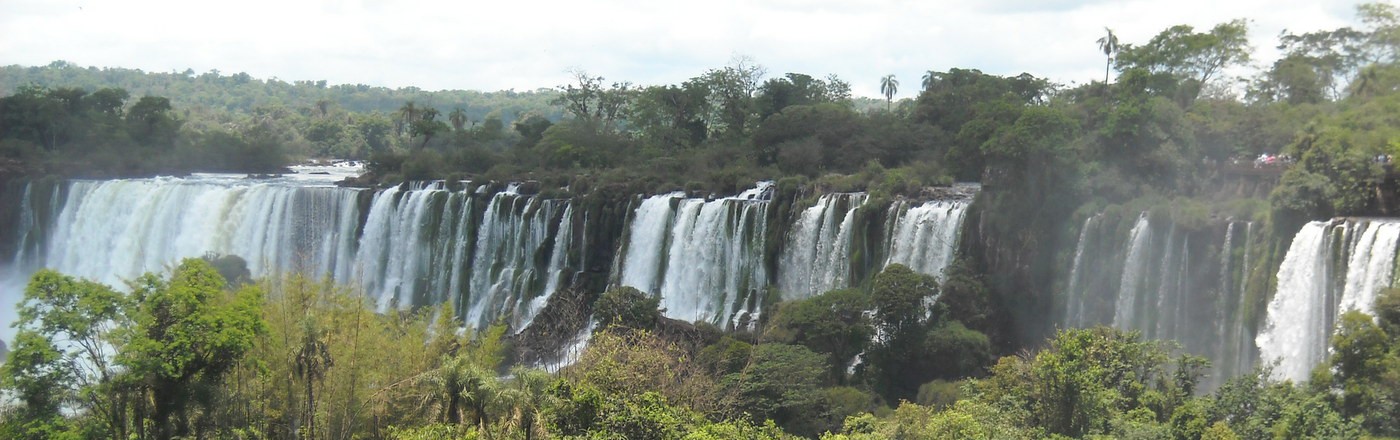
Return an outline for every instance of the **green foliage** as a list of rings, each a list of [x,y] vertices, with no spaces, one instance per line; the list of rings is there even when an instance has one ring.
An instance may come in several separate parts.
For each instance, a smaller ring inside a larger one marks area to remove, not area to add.
[[[423,426],[406,428],[389,427],[388,438],[395,440],[474,440],[480,437],[477,430],[456,425],[444,424],[432,424]]]
[[[1400,435],[1400,422],[1393,417],[1400,408],[1400,338],[1390,335],[1381,327],[1376,324],[1371,316],[1355,311],[1350,311],[1343,314],[1331,342],[1330,368],[1331,388],[1342,393],[1338,410],[1342,416],[1360,421],[1361,426],[1375,435],[1394,436]]]
[[[935,377],[950,378],[977,376],[981,374],[992,358],[992,347],[986,335],[966,328],[959,321],[950,321],[930,330],[924,340],[924,351],[928,358],[935,360],[927,373]]]
[[[1025,74],[1014,77],[1000,77],[986,74],[974,69],[951,69],[947,72],[931,72],[925,83],[924,89],[917,99],[912,119],[933,126],[951,145],[944,160],[948,162],[949,168],[958,170],[958,178],[964,180],[978,179],[976,172],[980,171],[985,163],[982,153],[982,145],[987,142],[999,127],[1012,125],[1019,117],[1020,111],[1029,104],[1042,102],[1051,88],[1048,81]]]
[[[770,343],[755,346],[748,364],[742,371],[724,376],[723,385],[736,391],[738,408],[758,421],[771,419],[789,431],[801,434],[815,435],[819,426],[816,416],[823,397],[819,384],[823,383],[826,372],[824,357],[802,346]]]
[[[1090,329],[1061,331],[1050,343],[1049,347],[1029,359],[1005,357],[993,369],[993,375],[976,386],[981,399],[990,402],[1017,402],[1017,406],[1026,410],[1032,426],[1043,427],[1048,433],[1076,436],[1109,432],[1111,421],[1133,409],[1142,408],[1161,414],[1170,414],[1175,406],[1188,396],[1166,376],[1172,368],[1165,349],[1156,342],[1141,341],[1139,334],[1099,327]]]
[[[749,361],[752,351],[752,345],[746,342],[738,340],[727,334],[716,342],[702,349],[697,357],[701,363],[711,368],[719,376],[740,372]]]
[[[826,354],[831,377],[840,382],[844,381],[846,368],[855,356],[865,350],[874,333],[874,329],[865,313],[872,305],[870,295],[856,288],[830,291],[808,299],[781,303],[775,316],[772,320],[765,336],[779,342],[802,345],[815,352]]]
[[[652,297],[634,288],[627,286],[619,286],[603,293],[594,305],[594,315],[598,322],[598,329],[607,329],[613,326],[618,326],[634,329],[650,329],[655,326],[659,315],[659,298]]]
[[[1185,91],[1180,97],[1185,103],[1195,99],[1208,83],[1230,66],[1244,64],[1250,61],[1250,49],[1247,34],[1248,21],[1244,19],[1238,19],[1218,24],[1208,32],[1198,33],[1189,25],[1173,26],[1156,35],[1147,43],[1140,46],[1125,44],[1120,47],[1117,58],[1117,65],[1120,70],[1142,69],[1155,74],[1165,74],[1183,83]]]
[[[1378,295],[1374,306],[1378,323],[1385,332],[1393,337],[1400,336],[1400,289],[1392,288],[1382,289]]]
[[[888,341],[903,338],[913,332],[918,332],[929,313],[928,303],[938,295],[938,284],[931,276],[920,274],[901,264],[892,264],[875,276],[871,297],[876,310],[875,320],[883,335],[881,339]]]
[[[991,294],[982,276],[967,266],[966,261],[956,260],[944,270],[945,280],[940,288],[940,293],[936,308],[945,315],[946,319],[958,321],[969,328],[989,335],[994,334],[996,330],[993,326],[995,322],[995,310],[992,304]]]
[[[940,379],[920,385],[916,403],[925,406],[940,410],[948,407],[960,399],[961,389],[962,384],[958,382],[951,382]]]

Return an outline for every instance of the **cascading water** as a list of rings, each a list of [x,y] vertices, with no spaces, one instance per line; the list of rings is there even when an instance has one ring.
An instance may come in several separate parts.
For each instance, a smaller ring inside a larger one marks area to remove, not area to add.
[[[669,246],[670,233],[677,203],[684,198],[684,194],[680,192],[650,197],[644,200],[635,211],[628,237],[627,248],[621,267],[623,271],[621,280],[622,284],[632,286],[644,292],[655,293],[659,291],[664,274],[666,250]]]
[[[1146,338],[1178,341],[1186,352],[1212,357],[1214,373],[1206,379],[1205,386],[1217,385],[1230,376],[1249,369],[1249,342],[1253,337],[1245,320],[1244,276],[1248,270],[1249,239],[1239,240],[1237,230],[1248,223],[1230,220],[1210,225],[1187,228],[1143,212],[1131,217],[1101,213],[1085,219],[1079,233],[1064,292],[1064,325],[1074,327],[1108,324],[1121,329],[1140,331]]]
[[[713,199],[687,198],[682,192],[648,197],[637,202],[624,228],[605,224],[623,220],[609,210],[577,209],[573,202],[520,194],[513,186],[497,193],[484,186],[439,182],[416,183],[375,191],[334,187],[331,180],[311,181],[300,178],[253,180],[224,175],[198,175],[193,177],[63,182],[45,190],[8,196],[22,208],[9,221],[23,229],[8,236],[6,248],[32,265],[9,259],[15,275],[4,280],[6,292],[19,292],[27,275],[42,266],[117,286],[145,272],[161,272],[180,259],[218,253],[243,257],[255,277],[294,272],[324,277],[361,290],[384,311],[451,302],[469,327],[479,328],[501,319],[521,331],[549,303],[550,295],[611,269],[615,283],[633,286],[659,296],[666,313],[673,318],[742,327],[753,323],[772,284],[804,296],[863,283],[878,266],[896,262],[940,278],[953,254],[967,201],[896,202],[865,214],[866,194],[831,194],[799,216],[787,241],[775,244],[767,234],[787,228],[769,226],[772,184],[766,182],[733,197]],[[590,242],[611,249],[594,256],[611,259],[613,266],[592,268],[580,279]],[[591,237],[590,214],[603,215],[601,230],[622,237]],[[964,186],[951,191],[966,199],[975,187]]]
[[[1139,218],[1130,233],[1129,246],[1124,266],[1117,302],[1114,308],[1115,313],[1113,323],[1116,327],[1123,328],[1132,327],[1136,318],[1137,304],[1141,287],[1151,262],[1147,254],[1147,249],[1152,240],[1152,233],[1147,214],[1143,213]]]
[[[159,272],[180,259],[215,253],[242,256],[255,276],[289,272],[329,277],[339,283],[359,287],[384,309],[454,302],[469,327],[480,328],[502,317],[518,330],[531,321],[553,291],[568,283],[578,261],[573,233],[574,212],[569,201],[521,195],[511,189],[491,195],[449,189],[441,181],[387,189],[376,193],[364,212],[360,204],[362,190],[338,188],[323,182],[280,179],[257,181],[214,175],[192,177],[69,182],[64,200],[50,205],[58,212],[42,255],[16,254],[36,262],[14,270],[4,288],[18,291],[28,273],[43,267],[117,286],[145,272]]]
[[[896,263],[906,265],[916,272],[931,275],[942,281],[945,269],[952,261],[968,203],[961,201],[930,201],[912,207],[908,202],[900,201],[891,206],[890,213],[894,226],[889,236],[887,265]]]
[[[559,232],[572,229],[572,219],[563,216],[571,211],[564,200],[542,200],[536,197],[524,197],[509,191],[494,195],[483,217],[478,231],[465,317],[467,323],[482,328],[504,313],[511,313],[511,322],[518,330],[533,317],[535,300],[545,301],[551,293],[547,286],[558,286],[567,264],[565,256],[556,255],[555,248],[570,246],[570,234]]]
[[[659,296],[667,316],[688,321],[701,321],[738,327],[759,312],[759,296],[768,284],[769,274],[763,262],[770,182],[764,182],[738,196],[712,200],[683,198],[678,194],[653,196],[643,201],[634,215],[620,273],[620,283]]]
[[[1330,248],[1333,237],[1326,222],[1313,222],[1304,226],[1295,237],[1281,265],[1277,276],[1279,289],[1268,306],[1266,325],[1256,339],[1262,360],[1266,363],[1277,361],[1278,365],[1273,372],[1277,378],[1305,381],[1309,370],[1321,360],[1326,346],[1324,339],[1330,322],[1327,312],[1331,278]]]
[[[1395,257],[1400,237],[1400,223],[1392,220],[1339,220],[1330,222],[1312,222],[1304,226],[1294,238],[1278,272],[1278,290],[1268,305],[1266,323],[1256,340],[1261,360],[1267,363],[1277,362],[1274,377],[1299,382],[1307,380],[1312,369],[1326,359],[1328,340],[1341,313],[1351,310],[1370,312],[1376,294],[1382,289],[1390,286],[1394,273]]]
[[[868,197],[863,193],[836,193],[822,196],[816,205],[804,210],[789,236],[781,261],[778,286],[785,299],[799,299],[811,297],[833,289],[851,287],[851,248],[856,212]]]
[[[60,212],[42,265],[72,275],[87,278],[115,286],[146,272],[159,272],[180,258],[197,257],[212,252],[242,256],[255,275],[282,269],[331,274],[351,260],[356,224],[357,192],[325,187],[304,187],[269,184],[230,184],[225,182],[159,178],[153,179],[73,182]]]
[[[1088,246],[1091,231],[1095,220],[1099,218],[1098,215],[1086,217],[1077,242],[1068,283],[1066,312],[1064,322],[1070,327],[1081,327],[1089,324],[1086,313],[1088,298],[1085,297],[1085,291],[1081,288],[1083,276],[1082,272],[1085,262],[1085,251]]]

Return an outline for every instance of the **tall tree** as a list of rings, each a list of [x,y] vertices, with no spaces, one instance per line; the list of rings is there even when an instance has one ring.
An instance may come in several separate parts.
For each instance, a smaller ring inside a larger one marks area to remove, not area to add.
[[[413,123],[419,119],[420,112],[421,110],[414,101],[411,100],[406,102],[398,109],[397,113],[399,117],[399,122],[398,126],[401,134],[405,128],[411,128]]]
[[[175,269],[168,281],[150,273],[141,277],[133,284],[132,303],[136,305],[131,313],[135,325],[127,330],[123,348],[115,357],[150,395],[148,399],[153,405],[148,421],[157,440],[191,436],[190,415],[213,404],[209,389],[253,347],[256,337],[266,331],[266,322],[261,318],[262,291],[254,286],[246,286],[231,295],[224,293],[226,282],[210,264],[200,259],[187,259]]]
[[[1119,50],[1119,41],[1112,29],[1105,27],[1106,35],[1096,40],[1100,49],[1106,57],[1105,76],[1104,84],[1107,85],[1109,81],[1110,70],[1112,65],[1113,55]]]
[[[306,438],[316,439],[316,427],[315,384],[324,379],[327,370],[334,364],[329,347],[325,341],[325,333],[313,318],[309,316],[303,322],[303,337],[302,342],[295,355],[295,372],[304,383],[305,409],[304,419],[308,427],[308,434]]]
[[[897,93],[899,83],[893,74],[882,77],[880,86],[881,92],[887,99],[887,111],[890,111],[893,96]]]
[[[459,132],[463,130],[468,120],[466,112],[460,107],[456,107],[448,116],[448,118],[455,131]]]
[[[1155,75],[1162,74],[1174,79],[1183,86],[1181,100],[1187,102],[1195,99],[1208,83],[1228,67],[1249,62],[1251,49],[1248,39],[1248,20],[1238,19],[1219,24],[1206,32],[1196,32],[1193,27],[1186,25],[1173,26],[1159,33],[1142,46],[1122,44],[1114,63],[1122,72],[1136,67]]]

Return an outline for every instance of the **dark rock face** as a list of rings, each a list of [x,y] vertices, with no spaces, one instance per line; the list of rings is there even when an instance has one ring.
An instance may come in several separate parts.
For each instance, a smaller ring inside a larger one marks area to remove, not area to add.
[[[7,358],[8,353],[8,349],[4,340],[0,340],[0,363],[3,363]]]

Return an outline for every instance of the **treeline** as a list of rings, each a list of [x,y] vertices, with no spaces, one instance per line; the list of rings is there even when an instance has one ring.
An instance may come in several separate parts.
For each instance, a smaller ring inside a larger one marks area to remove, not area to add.
[[[244,126],[192,133],[165,97],[146,96],[133,101],[124,89],[104,88],[90,93],[80,88],[50,88],[21,87],[16,94],[0,98],[0,119],[6,128],[0,134],[0,156],[25,161],[30,171],[87,177],[108,177],[196,171],[226,171],[274,172],[286,165],[287,156],[283,151],[283,141],[270,123],[247,119]]]
[[[416,88],[389,89],[364,85],[327,85],[325,81],[260,80],[243,73],[225,76],[219,72],[148,73],[133,69],[82,67],[59,61],[43,67],[0,66],[0,89],[7,95],[0,100],[0,158],[20,163],[10,173],[49,174],[90,177],[119,177],[199,171],[276,172],[289,163],[307,158],[365,159],[375,152],[405,150],[420,145],[413,128],[417,120],[437,117],[435,106],[445,108],[437,121],[452,124],[454,145],[470,142],[498,147],[511,143],[516,133],[507,128],[519,118],[559,119],[560,110],[549,102],[558,94],[548,89],[526,92],[426,91]],[[125,121],[152,118],[145,128]],[[431,113],[418,113],[415,101]]]
[[[329,84],[324,80],[297,80],[289,82],[277,78],[259,79],[245,73],[226,74],[217,70],[197,73],[190,69],[180,72],[145,72],[139,69],[83,67],[64,61],[56,61],[46,66],[29,67],[14,65],[0,67],[0,94],[13,94],[23,87],[34,84],[50,87],[70,87],[94,90],[105,88],[121,88],[136,96],[167,96],[175,108],[199,114],[229,113],[244,116],[264,108],[311,109],[323,105],[330,105],[351,113],[393,114],[407,100],[449,111],[460,106],[471,121],[482,122],[493,112],[509,124],[520,115],[539,114],[550,119],[559,119],[559,108],[548,103],[558,95],[553,89],[486,92],[463,90],[428,91],[415,87],[393,89],[362,84]]]
[[[831,439],[1028,439],[1051,438],[1247,439],[1353,438],[1400,435],[1394,413],[1400,394],[1400,290],[1388,290],[1377,299],[1375,318],[1353,311],[1344,317],[1327,360],[1305,386],[1272,381],[1267,366],[1202,396],[1197,388],[1206,360],[1178,353],[1170,342],[1143,341],[1138,334],[1103,327],[1059,332],[1040,350],[1001,358],[992,367],[981,297],[970,280],[953,278],[944,287],[897,264],[878,275],[871,291],[844,290],[779,305],[776,316],[752,332],[729,334],[665,320],[653,299],[626,286],[604,293],[593,309],[599,328],[577,361],[556,373],[510,364],[514,348],[507,328],[496,325],[478,334],[460,334],[449,305],[412,312],[375,313],[365,296],[330,284],[295,277],[250,283],[240,258],[211,256],[183,261],[168,277],[149,274],[132,282],[130,294],[47,270],[34,275],[26,289],[13,350],[0,369],[0,435],[11,439],[330,438],[465,439],[489,438],[780,439],[799,437]]]

